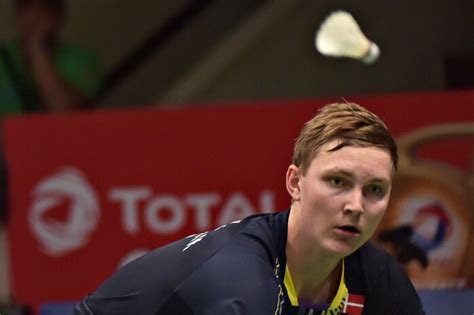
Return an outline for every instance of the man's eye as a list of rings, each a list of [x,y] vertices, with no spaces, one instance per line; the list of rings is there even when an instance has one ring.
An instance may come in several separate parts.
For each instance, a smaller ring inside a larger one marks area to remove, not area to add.
[[[332,177],[334,178],[329,178],[329,181],[332,186],[336,187],[340,187],[344,186],[345,182],[342,178],[336,177]]]
[[[379,185],[370,185],[365,188],[366,193],[380,197],[382,197],[385,195],[386,191],[386,189],[385,189]]]

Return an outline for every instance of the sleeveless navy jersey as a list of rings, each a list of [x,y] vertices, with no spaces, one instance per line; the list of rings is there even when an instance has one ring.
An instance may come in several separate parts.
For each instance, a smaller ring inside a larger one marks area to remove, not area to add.
[[[303,307],[292,306],[284,282],[286,259],[285,251],[289,210],[280,213],[251,216],[241,221],[229,224],[212,231],[202,233],[185,238],[155,250],[121,268],[107,280],[93,293],[87,296],[74,310],[74,315],[107,314],[154,315],[223,314],[270,314],[274,315],[293,314],[358,314],[411,315],[424,314],[417,294],[404,272],[388,254],[367,243],[344,260],[345,271],[344,278],[350,295],[363,297],[364,303],[361,308],[353,313],[346,307],[341,307],[340,311],[327,313]]]

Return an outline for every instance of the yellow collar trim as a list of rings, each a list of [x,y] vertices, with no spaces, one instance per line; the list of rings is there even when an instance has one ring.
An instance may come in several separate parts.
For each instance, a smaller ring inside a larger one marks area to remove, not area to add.
[[[288,296],[290,300],[292,306],[299,306],[299,304],[296,292],[292,278],[287,264],[285,268],[284,284],[287,290]]]
[[[341,277],[338,290],[330,305],[328,309],[331,310],[336,310],[341,305],[348,294],[348,289],[345,282],[345,262],[343,258],[342,264],[342,268]]]
[[[348,294],[348,290],[345,283],[345,262],[343,258],[342,265],[342,270],[338,290],[336,294],[329,307],[329,309],[337,309],[341,304],[343,300]],[[291,275],[287,264],[285,268],[284,284],[286,288],[288,295],[290,301],[292,306],[297,307],[299,306],[298,296],[297,295]]]

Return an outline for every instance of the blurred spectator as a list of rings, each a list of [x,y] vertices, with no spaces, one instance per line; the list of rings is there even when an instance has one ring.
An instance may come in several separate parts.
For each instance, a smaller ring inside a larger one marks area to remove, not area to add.
[[[8,114],[17,114],[31,112],[55,112],[75,110],[86,106],[87,102],[97,91],[101,82],[102,65],[98,57],[94,54],[84,49],[64,43],[60,38],[60,33],[66,17],[66,0],[14,0],[16,31],[17,37],[0,45],[0,123]],[[6,204],[6,176],[3,164],[3,146],[0,141],[0,221],[4,221]]]
[[[60,32],[66,18],[66,5],[65,0],[15,0],[15,17],[17,33],[17,37],[1,45],[0,50],[0,116],[11,113],[67,111],[82,108],[99,87],[101,74],[101,64],[97,56],[81,48],[69,45],[60,40]]]

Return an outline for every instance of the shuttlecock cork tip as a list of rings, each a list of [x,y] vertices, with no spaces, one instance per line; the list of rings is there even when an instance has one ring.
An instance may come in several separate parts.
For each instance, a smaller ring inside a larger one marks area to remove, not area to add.
[[[373,42],[370,42],[370,46],[367,52],[360,60],[367,64],[369,64],[373,63],[377,60],[380,55],[380,50],[378,46]]]
[[[380,51],[377,45],[368,39],[361,31],[356,21],[351,14],[345,11],[339,10],[330,14],[322,23],[316,33],[315,40],[316,49],[323,55],[335,57],[346,57],[360,60],[368,64],[376,61],[380,55]]]

